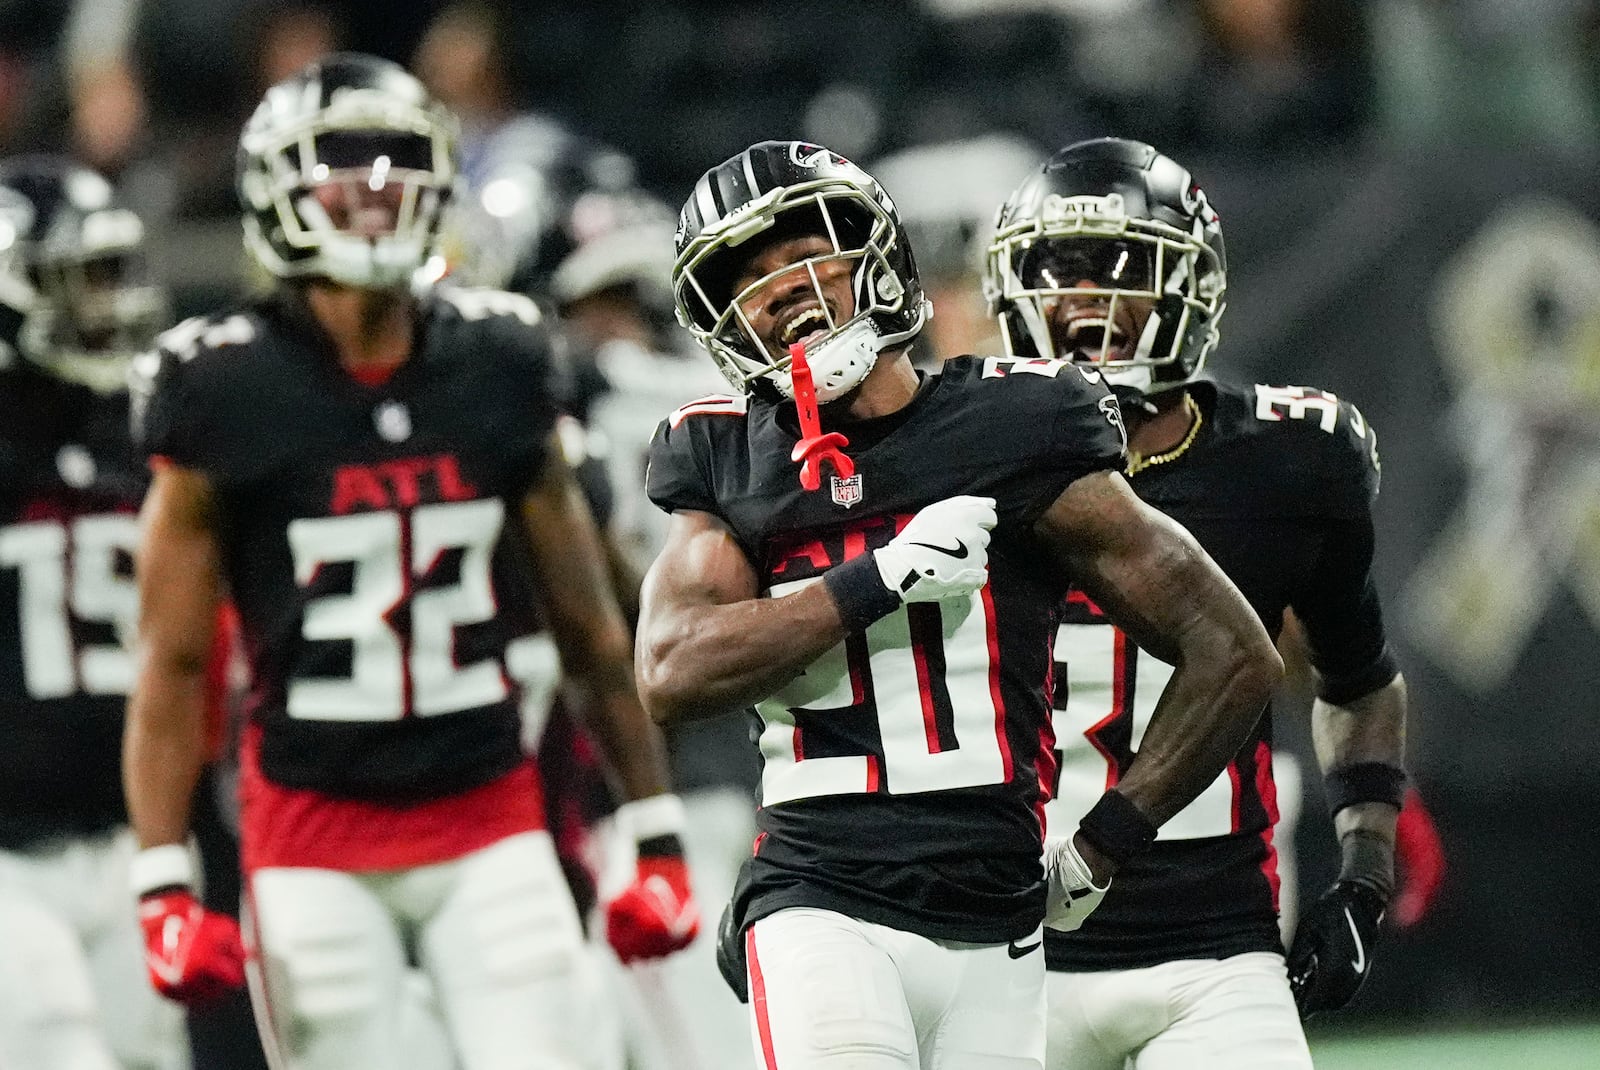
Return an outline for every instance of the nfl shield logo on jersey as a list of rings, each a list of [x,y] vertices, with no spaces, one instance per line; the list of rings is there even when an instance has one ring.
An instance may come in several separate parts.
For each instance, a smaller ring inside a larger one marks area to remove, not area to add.
[[[382,438],[393,443],[402,442],[412,435],[412,424],[409,411],[403,403],[393,400],[386,400],[377,406],[373,413],[375,427]]]
[[[862,476],[858,473],[842,479],[839,475],[831,475],[830,491],[833,502],[848,509],[861,500],[862,496]]]

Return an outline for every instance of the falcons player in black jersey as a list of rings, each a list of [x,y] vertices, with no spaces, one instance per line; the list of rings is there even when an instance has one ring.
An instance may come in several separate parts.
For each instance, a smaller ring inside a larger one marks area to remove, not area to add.
[[[1224,764],[1256,720],[1280,663],[1250,609],[1182,530],[1137,500],[1120,474],[1125,451],[1118,409],[1097,371],[1061,361],[964,357],[919,377],[907,352],[930,313],[892,201],[869,175],[821,146],[763,141],[705,173],[680,214],[674,282],[678,312],[739,392],[687,404],[658,427],[650,459],[649,494],[672,515],[666,546],[646,578],[639,642],[640,693],[656,718],[670,722],[755,705],[764,764],[758,838],[731,910],[728,933],[742,944],[757,1058],[763,1067],[1041,1065],[1043,1046],[1041,922],[1072,927],[1092,908],[1117,864],[1128,863]],[[1135,633],[1179,664],[1147,740],[1147,757],[1098,802],[1075,837],[1043,843],[1039,806],[1052,775],[1050,642],[1068,579],[1092,593]]]
[[[1264,717],[1218,777],[1165,825],[1153,847],[1123,868],[1099,908],[1076,932],[1046,934],[1051,1065],[1062,1068],[1311,1066],[1296,1007],[1307,1013],[1347,1003],[1370,969],[1373,938],[1392,888],[1395,821],[1403,790],[1404,684],[1389,650],[1370,570],[1374,539],[1370,507],[1379,483],[1375,433],[1355,407],[1322,390],[1293,387],[1231,387],[1196,378],[1216,339],[1227,279],[1219,219],[1187,171],[1146,144],[1103,138],[1062,149],[1019,187],[1002,209],[984,280],[1011,353],[1025,359],[1061,358],[1103,372],[1121,399],[1130,442],[1129,479],[1139,496],[1186,526],[1244,593],[1274,638],[1291,610],[1302,626],[1320,686],[1313,731],[1344,856],[1339,881],[1303,915],[1286,970],[1277,925],[1277,857],[1270,718]],[[1071,823],[1146,760],[1156,696],[1174,671],[1169,660],[1117,625],[1096,593],[1080,587],[1071,595],[1056,643],[1055,730],[1063,766],[1051,819]]]
[[[607,907],[607,934],[623,958],[662,955],[687,943],[698,927],[678,842],[681,806],[666,790],[660,739],[634,694],[628,632],[605,576],[593,523],[554,438],[557,394],[547,332],[530,301],[510,294],[428,287],[433,240],[456,170],[455,123],[408,73],[383,60],[346,54],[322,60],[268,92],[240,138],[239,177],[247,247],[280,284],[263,302],[168,331],[142,371],[140,433],[155,466],[138,563],[143,656],[129,711],[125,771],[130,810],[143,850],[134,863],[153,981],[174,999],[202,998],[236,966],[226,921],[196,905],[184,842],[199,760],[198,672],[224,590],[238,608],[252,679],[242,757],[242,835],[259,1017],[284,1066],[316,1070],[406,1065],[397,1027],[403,969],[413,961],[430,975],[463,1070],[584,1064],[586,1044],[579,923],[544,825],[535,770],[520,748],[518,710],[503,655],[525,599],[537,597],[571,676],[588,690],[594,728],[627,801],[618,817],[639,844],[635,880]]]
[[[128,434],[127,364],[164,326],[165,298],[144,275],[143,225],[100,176],[63,158],[35,156],[0,162],[0,531],[0,1065],[46,1070],[181,1067],[186,1057],[180,1010],[156,997],[144,980],[140,928],[121,894],[135,845],[126,824],[119,770],[123,707],[134,673],[132,642],[138,609],[131,562],[137,539],[136,512],[148,480]]]

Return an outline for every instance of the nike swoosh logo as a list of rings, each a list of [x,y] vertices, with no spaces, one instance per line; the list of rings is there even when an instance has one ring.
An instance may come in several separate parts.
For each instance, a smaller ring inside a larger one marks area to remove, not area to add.
[[[1009,957],[1014,960],[1019,959],[1039,948],[1042,944],[1042,939],[1026,945],[1019,945],[1014,941],[1009,943],[1007,947],[1007,952]]]
[[[1349,909],[1345,908],[1344,913],[1356,947],[1356,955],[1351,964],[1357,976],[1363,974],[1367,964],[1364,948],[1361,938]]]
[[[913,542],[909,545],[923,547],[956,559],[961,560],[969,556],[969,549],[964,542],[957,540],[954,549],[923,542]]]
[[[692,900],[680,906],[676,893],[669,882],[659,875],[652,875],[643,882],[643,889],[656,900],[657,912],[672,937],[678,939],[685,937],[698,921],[698,912]]]

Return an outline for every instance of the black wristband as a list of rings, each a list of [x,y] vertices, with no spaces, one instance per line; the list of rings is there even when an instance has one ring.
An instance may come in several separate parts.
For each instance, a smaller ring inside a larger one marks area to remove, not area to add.
[[[639,840],[637,844],[637,853],[639,857],[681,857],[685,854],[679,835],[668,833]]]
[[[873,554],[862,554],[824,573],[823,582],[836,604],[847,631],[854,633],[861,632],[869,625],[895,611],[902,604],[899,595],[885,586],[879,574]]]
[[[1392,652],[1386,645],[1378,657],[1366,666],[1351,672],[1340,674],[1319,670],[1320,677],[1317,692],[1319,698],[1332,705],[1341,706],[1361,698],[1391,683],[1399,673],[1398,663]]]
[[[1330,813],[1335,814],[1349,806],[1366,802],[1381,802],[1401,808],[1408,779],[1403,768],[1386,763],[1373,761],[1356,763],[1336,768],[1325,774],[1324,783]]]
[[[1094,847],[1119,866],[1147,849],[1156,838],[1158,827],[1126,796],[1114,789],[1106,791],[1080,822],[1079,830]]]

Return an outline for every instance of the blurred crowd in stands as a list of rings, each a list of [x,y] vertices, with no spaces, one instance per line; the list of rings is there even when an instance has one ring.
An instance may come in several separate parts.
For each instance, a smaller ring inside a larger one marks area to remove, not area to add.
[[[116,179],[156,219],[232,216],[232,151],[240,123],[262,89],[331,47],[370,51],[413,65],[480,138],[518,112],[535,111],[619,149],[638,162],[640,181],[673,203],[707,162],[762,136],[805,136],[867,161],[910,146],[1005,131],[1047,147],[1110,131],[1151,141],[1182,159],[1302,153],[1376,137],[1416,143],[1548,144],[1580,151],[1600,143],[1600,7],[1598,0],[927,0],[801,0],[779,5],[707,0],[549,2],[490,0],[0,0],[0,153],[67,149]]]

